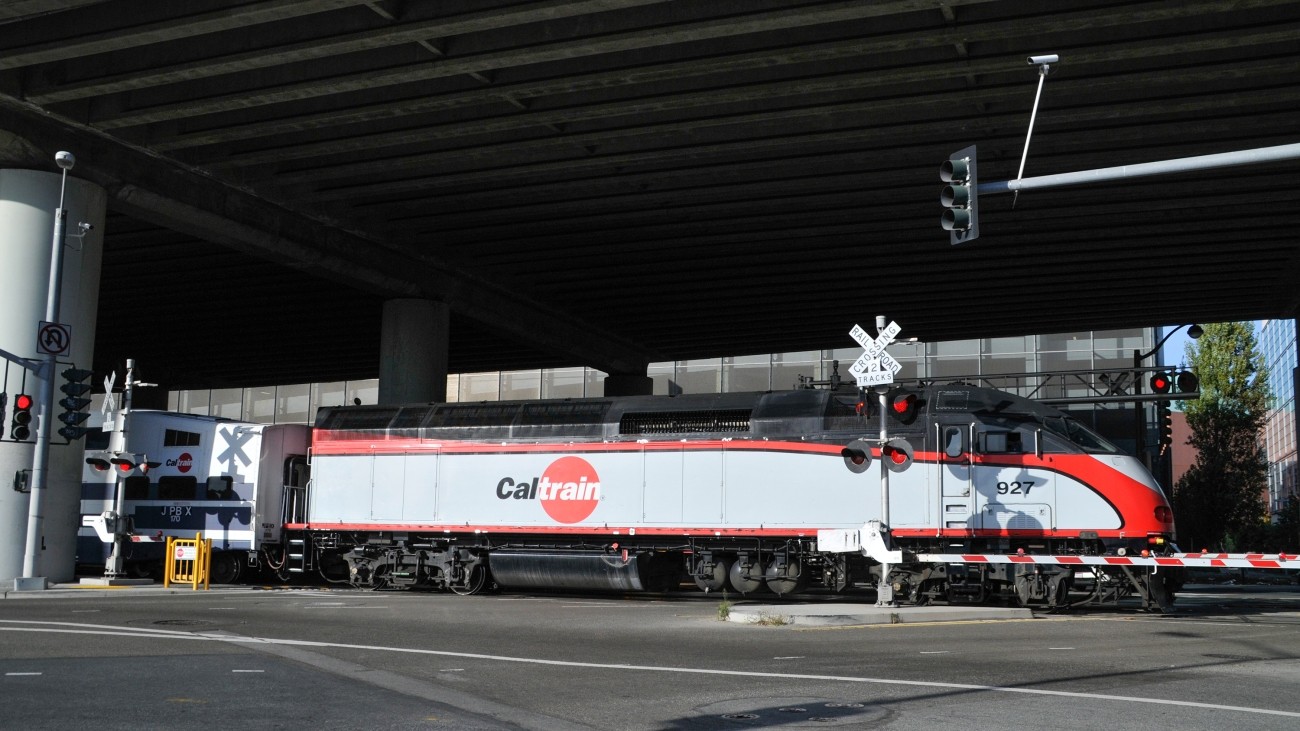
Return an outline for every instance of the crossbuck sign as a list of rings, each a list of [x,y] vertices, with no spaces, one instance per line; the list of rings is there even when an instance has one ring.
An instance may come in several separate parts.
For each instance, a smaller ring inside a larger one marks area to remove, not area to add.
[[[864,348],[865,352],[848,370],[854,376],[859,387],[866,387],[891,384],[894,380],[894,375],[902,368],[901,364],[889,355],[884,349],[894,341],[901,329],[896,322],[891,321],[874,339],[858,324],[848,334]]]

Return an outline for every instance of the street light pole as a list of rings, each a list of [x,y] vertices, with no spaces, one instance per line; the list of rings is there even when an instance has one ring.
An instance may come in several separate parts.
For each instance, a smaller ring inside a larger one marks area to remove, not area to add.
[[[41,396],[38,408],[39,421],[33,459],[31,492],[29,498],[29,510],[23,571],[23,579],[33,581],[40,588],[44,588],[44,579],[37,577],[43,541],[43,500],[48,481],[48,470],[51,423],[53,417],[54,381],[57,355],[49,353],[45,357],[38,376],[41,380]],[[63,253],[65,238],[67,212],[64,208],[67,173],[75,164],[75,157],[71,152],[59,151],[54,158],[62,173],[59,206],[55,211],[45,321],[52,323],[59,323]]]

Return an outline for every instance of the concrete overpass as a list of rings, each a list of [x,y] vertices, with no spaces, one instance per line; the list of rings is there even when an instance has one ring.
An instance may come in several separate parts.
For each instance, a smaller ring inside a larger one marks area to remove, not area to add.
[[[933,340],[1241,319],[1295,317],[1300,295],[1300,246],[1289,220],[1297,206],[1296,161],[1021,194],[984,200],[980,240],[953,248],[939,225],[937,168],[952,150],[978,143],[982,180],[1016,177],[1038,76],[1025,56],[1053,52],[1063,57],[1046,83],[1025,175],[1040,175],[1300,142],[1300,1],[882,0],[878,2],[583,0],[421,2],[394,0],[221,1],[17,0],[0,5],[0,165],[52,170],[55,150],[76,152],[78,174],[109,193],[95,371],[119,370],[128,356],[169,387],[239,386],[376,376],[381,307],[392,297],[444,301],[451,312],[449,363],[452,372],[580,364],[632,374],[649,361],[848,346],[847,329],[882,312],[904,325],[904,335]]]

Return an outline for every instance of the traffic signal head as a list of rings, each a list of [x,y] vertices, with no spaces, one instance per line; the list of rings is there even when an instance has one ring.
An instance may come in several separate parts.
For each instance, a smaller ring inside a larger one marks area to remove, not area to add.
[[[898,422],[906,425],[911,424],[916,420],[919,410],[919,396],[914,392],[903,389],[896,389],[887,394],[887,403],[890,415]]]
[[[1182,370],[1176,374],[1176,381],[1178,392],[1183,393],[1194,393],[1198,391],[1199,387],[1199,380],[1195,374],[1188,370]]]
[[[1159,394],[1169,393],[1173,384],[1173,380],[1168,372],[1164,371],[1160,371],[1153,374],[1150,379],[1150,386],[1153,392]]]
[[[11,420],[10,436],[14,441],[27,441],[31,436],[31,429],[30,425],[33,417],[31,411],[35,401],[29,394],[19,394],[14,397],[14,408]]]
[[[1172,413],[1168,402],[1161,402],[1157,404],[1157,424],[1159,432],[1159,442],[1162,447],[1169,447],[1172,443]]]
[[[972,145],[951,155],[941,166],[940,177],[945,184],[940,196],[941,203],[945,208],[941,221],[942,228],[950,232],[950,244],[957,244],[978,238],[977,203],[977,180],[976,147]]]
[[[65,410],[58,418],[64,425],[57,432],[70,442],[83,436],[90,430],[79,425],[90,417],[84,410],[92,401],[83,395],[92,387],[83,382],[92,375],[91,371],[72,367],[61,371],[65,381],[59,388],[67,395],[58,402]]]

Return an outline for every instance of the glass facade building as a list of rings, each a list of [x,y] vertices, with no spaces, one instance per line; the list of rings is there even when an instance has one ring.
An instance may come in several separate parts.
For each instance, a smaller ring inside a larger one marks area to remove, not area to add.
[[[1158,335],[1152,328],[976,339],[928,343],[899,341],[887,350],[902,366],[897,381],[967,377],[1032,398],[1088,397],[1099,389],[1084,379],[1042,378],[1025,373],[1124,370],[1132,367],[1134,351],[1149,351]],[[655,394],[706,393],[777,390],[797,387],[802,380],[827,381],[836,373],[851,383],[848,368],[863,352],[845,333],[845,347],[798,352],[724,357],[656,363],[648,368]],[[252,388],[175,391],[169,394],[169,409],[188,413],[216,415],[264,423],[310,423],[318,407],[358,403],[375,404],[378,392],[377,379],[358,381],[270,386]],[[452,402],[603,396],[604,373],[588,367],[449,374],[446,400]],[[1071,409],[1122,447],[1131,449],[1135,442],[1131,404],[1110,404]]]
[[[1296,495],[1297,462],[1295,401],[1297,356],[1296,328],[1295,319],[1265,320],[1259,334],[1260,351],[1269,372],[1270,397],[1264,430],[1264,444],[1269,464],[1268,481],[1268,502],[1271,515],[1276,516],[1290,497]]]

